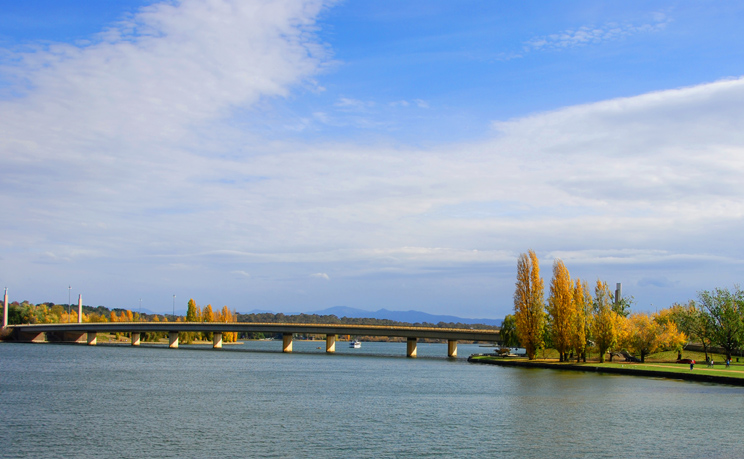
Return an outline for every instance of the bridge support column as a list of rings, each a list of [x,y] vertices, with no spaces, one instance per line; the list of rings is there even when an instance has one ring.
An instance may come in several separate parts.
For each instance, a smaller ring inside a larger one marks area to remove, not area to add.
[[[95,332],[87,332],[87,344],[91,346],[93,346],[97,345],[97,333]]]
[[[407,337],[407,357],[415,358],[417,355],[417,338],[413,337],[413,338],[409,337],[408,339]]]
[[[178,348],[179,342],[178,332],[176,330],[175,332],[171,331],[170,333],[169,331],[169,348],[173,348],[174,349]]]
[[[291,333],[284,333],[283,336],[283,352],[287,353],[291,353],[292,352],[293,340],[293,334]]]
[[[448,357],[457,357],[457,340],[448,340]]]
[[[222,343],[223,345],[222,338],[222,333],[220,332],[217,332],[213,333],[213,348],[217,349],[222,348]]]
[[[336,340],[336,335],[326,335],[326,352],[329,353],[333,353],[335,352]]]
[[[141,336],[140,332],[132,332],[131,335],[131,345],[134,346],[140,346],[140,336]]]

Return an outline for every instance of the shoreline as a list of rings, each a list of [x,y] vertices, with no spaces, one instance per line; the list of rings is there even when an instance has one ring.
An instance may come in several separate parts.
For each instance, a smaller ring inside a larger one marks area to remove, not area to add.
[[[602,364],[578,364],[567,363],[521,360],[516,360],[504,359],[500,360],[479,358],[473,358],[479,356],[476,354],[468,357],[468,362],[472,363],[512,367],[549,369],[556,370],[589,372],[617,374],[633,376],[640,376],[700,382],[704,382],[737,386],[744,386],[744,378],[740,378],[697,373],[693,370],[688,373],[684,372],[672,372],[637,369],[630,367],[625,368],[609,367],[599,366]]]

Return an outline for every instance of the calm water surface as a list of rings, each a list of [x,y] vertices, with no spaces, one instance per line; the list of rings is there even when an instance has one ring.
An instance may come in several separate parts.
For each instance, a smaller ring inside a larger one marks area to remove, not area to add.
[[[336,355],[325,355],[323,342],[295,342],[293,355],[280,353],[281,342],[249,342],[220,350],[195,346],[172,350],[162,347],[101,346],[32,344],[0,344],[0,457],[270,457],[275,458],[438,457],[744,457],[744,392],[743,388],[659,379],[512,368],[468,364],[463,357],[484,349],[460,344],[458,359],[446,359],[446,344],[419,344],[419,359],[405,359],[405,343],[363,343],[362,349],[348,349],[339,341]]]

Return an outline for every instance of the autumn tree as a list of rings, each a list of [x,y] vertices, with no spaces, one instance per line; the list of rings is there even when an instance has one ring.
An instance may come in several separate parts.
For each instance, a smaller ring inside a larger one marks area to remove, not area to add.
[[[553,266],[553,277],[551,281],[547,311],[550,316],[552,340],[554,348],[559,352],[559,362],[568,361],[568,354],[571,348],[574,322],[576,313],[574,299],[573,285],[569,273],[561,259],[555,259]]]
[[[202,322],[214,322],[214,314],[212,310],[211,304],[208,304],[202,312],[201,317]],[[208,340],[213,340],[213,334],[214,333],[210,332],[205,334],[205,338]]]
[[[595,288],[595,296],[593,306],[592,329],[592,335],[599,354],[600,363],[604,363],[605,354],[616,346],[618,339],[618,331],[619,315],[612,308],[612,296],[606,283],[598,279]]]
[[[711,332],[711,341],[725,350],[727,360],[731,358],[732,352],[740,347],[744,342],[744,294],[737,285],[733,292],[727,289],[717,288],[711,292],[707,291],[699,292],[698,297],[701,305],[710,316]]]
[[[225,305],[216,317],[216,321],[225,323],[234,322],[235,318],[227,306]],[[223,332],[223,342],[229,343],[237,341],[237,332]]]
[[[664,320],[664,314],[635,313],[630,315],[627,321],[627,328],[628,332],[626,336],[620,338],[622,343],[629,351],[640,355],[641,362],[645,362],[645,357],[650,354],[662,350],[680,348],[686,339],[683,333],[678,332],[675,322],[668,320]]]
[[[545,325],[545,310],[543,296],[544,286],[539,274],[539,262],[533,250],[529,250],[527,254],[521,254],[518,260],[516,289],[514,296],[514,306],[517,334],[520,342],[525,348],[529,359],[534,360],[536,352],[543,344],[543,336]]]
[[[573,297],[575,314],[573,319],[572,334],[572,345],[577,357],[577,361],[582,360],[586,363],[586,353],[587,343],[590,336],[590,331],[592,304],[592,299],[586,281],[581,281],[580,279],[576,279],[573,291]]]
[[[202,315],[203,322],[214,322],[215,319],[211,304],[208,304],[204,309]]]

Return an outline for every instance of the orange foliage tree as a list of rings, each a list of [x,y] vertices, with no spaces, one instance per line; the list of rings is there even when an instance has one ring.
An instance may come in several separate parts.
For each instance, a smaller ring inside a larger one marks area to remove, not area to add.
[[[545,310],[543,296],[544,286],[539,274],[539,262],[533,250],[529,250],[527,254],[521,254],[518,260],[517,269],[517,279],[514,297],[514,307],[517,335],[521,344],[525,347],[529,360],[535,359],[536,351],[543,346],[543,335],[545,324]]]
[[[576,312],[573,287],[569,272],[562,260],[556,259],[553,266],[553,277],[551,281],[547,310],[550,317],[551,331],[554,345],[559,354],[559,360],[562,362],[568,360],[568,353],[571,348]]]

